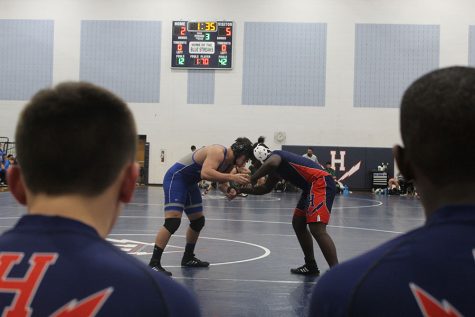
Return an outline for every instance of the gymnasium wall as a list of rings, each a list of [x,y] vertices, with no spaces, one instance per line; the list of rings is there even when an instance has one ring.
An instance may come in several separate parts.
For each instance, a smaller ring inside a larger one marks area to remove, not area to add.
[[[293,153],[301,155],[307,152],[308,147],[311,147],[319,162],[324,167],[326,167],[326,162],[330,163],[335,171],[335,177],[352,190],[370,190],[373,188],[372,177],[372,172],[377,171],[379,166],[383,163],[388,165],[388,179],[394,176],[393,170],[394,170],[392,149],[388,148],[333,146],[303,146],[283,145],[282,149]]]
[[[247,136],[254,140],[260,135],[266,136],[269,147],[279,148],[283,145],[349,146],[354,147],[389,147],[401,141],[398,130],[398,106],[401,93],[413,79],[425,72],[440,66],[475,64],[475,2],[471,0],[444,1],[430,0],[297,0],[291,1],[271,0],[251,1],[183,0],[179,1],[159,0],[0,0],[0,135],[12,138],[18,115],[25,102],[36,89],[66,80],[86,79],[108,86],[128,101],[137,119],[139,134],[145,134],[150,144],[150,183],[161,183],[164,172],[176,160],[188,152],[191,144],[198,146],[213,143],[230,144],[238,136]],[[172,20],[234,20],[233,71],[209,71],[201,73],[170,69]],[[285,132],[286,138],[283,142],[274,141],[274,133]],[[165,150],[165,163],[160,160],[161,150]]]

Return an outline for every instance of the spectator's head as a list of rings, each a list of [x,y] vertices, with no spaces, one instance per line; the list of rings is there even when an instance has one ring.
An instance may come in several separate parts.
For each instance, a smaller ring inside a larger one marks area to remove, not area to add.
[[[331,168],[332,167],[331,162],[326,162],[325,164],[326,168]]]
[[[309,157],[313,156],[313,149],[310,147],[309,146],[307,150],[307,154]]]
[[[195,145],[191,145],[191,150],[192,152],[196,151],[196,146]]]
[[[264,136],[260,136],[258,139],[257,143],[261,143],[261,144],[265,143],[265,137]]]
[[[470,167],[475,160],[475,141],[473,137],[475,133],[475,69],[468,67],[450,67],[431,72],[416,80],[406,91],[403,97],[401,106],[400,127],[404,148],[395,147],[395,154],[402,174],[408,179],[414,179],[417,185],[427,184],[435,188],[451,187],[462,188],[461,184],[475,183],[475,170]],[[459,168],[455,168],[449,163],[455,160]]]
[[[137,133],[133,117],[126,103],[110,92],[92,84],[82,82],[76,83],[61,83],[53,88],[39,91],[26,106],[21,113],[16,130],[16,150],[19,167],[10,172],[12,192],[20,202],[27,203],[27,195],[44,195],[50,197],[68,195],[93,198],[100,195],[113,186],[118,188],[117,196],[122,202],[131,198],[138,170],[135,159]],[[26,190],[26,196],[22,196],[22,187]]]
[[[248,138],[244,137],[240,137],[235,140],[235,141],[236,142],[231,145],[231,150],[233,151],[234,159],[234,164],[240,167],[244,166],[247,161],[249,160],[252,155],[253,146],[251,141]]]

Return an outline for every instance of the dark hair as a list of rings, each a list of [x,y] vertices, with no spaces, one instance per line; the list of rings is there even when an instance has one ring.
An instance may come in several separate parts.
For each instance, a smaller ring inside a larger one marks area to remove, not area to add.
[[[449,164],[456,154],[458,166],[463,167],[471,166],[475,160],[474,142],[475,128],[475,69],[468,67],[450,67],[431,72],[416,80],[405,92],[402,101],[401,108],[400,129],[408,160],[412,161],[429,180],[439,185],[449,182],[473,182],[475,175],[475,170],[468,168],[452,168]]]
[[[312,150],[313,152],[313,148],[312,147],[308,147],[307,150]]]
[[[258,139],[257,143],[264,143],[265,141],[265,137],[264,136],[260,136]]]
[[[331,166],[331,162],[328,162],[328,161],[324,164],[326,165],[330,164]]]
[[[258,145],[260,145],[268,149],[270,148],[265,144],[260,142],[257,142],[253,144],[252,147],[253,151]]]
[[[252,147],[252,143],[248,138],[244,137],[240,137],[235,140],[235,143],[231,144],[231,148],[234,154],[236,160],[239,156],[244,155],[248,158],[250,158],[251,157],[253,148]]]
[[[134,162],[137,139],[136,129],[133,117],[125,102],[110,92],[93,84],[81,82],[69,82],[60,84],[53,88],[39,91],[22,111],[16,130],[16,143],[17,157],[27,188],[34,193],[45,193],[50,195],[77,194],[91,197],[99,195],[116,180],[121,169],[129,162]]]
[[[195,145],[191,145],[191,151],[195,151],[196,150],[196,146]]]

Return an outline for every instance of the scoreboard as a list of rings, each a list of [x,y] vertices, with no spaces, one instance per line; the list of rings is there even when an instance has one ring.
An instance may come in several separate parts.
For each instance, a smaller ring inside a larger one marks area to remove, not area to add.
[[[225,21],[173,21],[172,48],[171,68],[218,69],[232,69],[232,48],[233,22]]]

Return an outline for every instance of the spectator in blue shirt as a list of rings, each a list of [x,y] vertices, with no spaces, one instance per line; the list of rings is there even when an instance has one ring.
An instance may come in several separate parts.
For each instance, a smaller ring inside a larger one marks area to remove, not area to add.
[[[434,71],[416,80],[407,90],[402,98],[400,124],[403,146],[394,146],[394,153],[400,170],[406,179],[414,180],[421,198],[427,220],[424,226],[394,239],[363,255],[334,267],[318,281],[311,299],[310,316],[475,316],[475,170],[473,166],[475,159],[475,69],[467,67],[452,67]],[[460,168],[453,169],[454,156]]]
[[[131,201],[140,167],[135,161],[137,135],[133,116],[125,103],[107,90],[87,83],[63,83],[54,88],[43,90],[37,93],[22,112],[16,130],[16,149],[19,164],[11,166],[8,170],[9,187],[14,197],[27,208],[28,214],[22,217],[15,226],[0,237],[0,310],[6,316],[200,316],[196,300],[186,289],[163,274],[154,271],[136,259],[124,253],[104,240],[111,230],[119,216],[122,204]],[[95,164],[84,164],[84,156],[96,156]],[[43,144],[55,144],[50,147],[37,146]]]
[[[15,161],[15,159],[13,155],[12,154],[8,154],[10,155],[7,155],[7,159],[6,159],[4,164],[5,170],[9,170],[7,169],[12,165],[14,165]]]
[[[6,181],[6,171],[4,163],[4,153],[0,148],[0,186],[1,186],[5,185]]]

